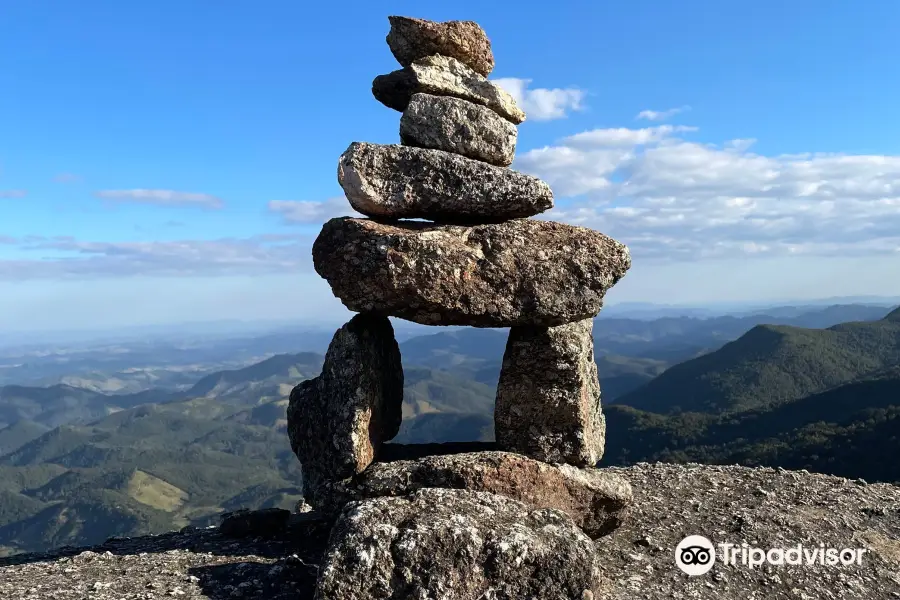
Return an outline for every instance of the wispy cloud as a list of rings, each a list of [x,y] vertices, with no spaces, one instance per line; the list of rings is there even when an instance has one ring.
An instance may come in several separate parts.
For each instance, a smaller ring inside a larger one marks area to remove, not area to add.
[[[124,203],[136,203],[160,206],[175,207],[193,206],[211,209],[220,209],[224,207],[224,202],[219,198],[209,194],[157,189],[130,189],[128,190],[104,190],[94,193],[98,197],[108,201]]]
[[[0,199],[4,199],[21,198],[27,196],[27,191],[19,189],[17,190],[0,190]]]
[[[84,241],[64,236],[51,237],[31,236],[18,241],[21,250],[40,255],[30,259],[0,260],[0,280],[58,279],[94,277],[169,276],[199,276],[275,274],[296,271],[307,271],[311,268],[310,249],[312,237],[303,235],[265,234],[246,238],[227,238],[215,240],[187,240],[160,242],[110,242]]]
[[[295,224],[320,224],[334,217],[347,216],[362,217],[351,206],[346,198],[341,196],[321,201],[287,201],[275,200],[268,203],[269,211],[280,215],[286,223]]]
[[[517,158],[514,167],[545,179],[561,202],[544,217],[597,228],[629,244],[636,258],[667,260],[694,260],[713,257],[798,255],[857,256],[900,253],[900,156],[881,155],[809,154],[766,156],[748,151],[754,140],[731,140],[718,144],[703,144],[684,139],[679,134],[696,130],[690,127],[661,126],[643,129],[598,129],[570,136],[550,146],[526,152]]]
[[[17,238],[11,236],[0,234],[0,244],[9,245],[17,244],[20,242]]]
[[[685,112],[690,110],[690,106],[681,106],[683,107],[674,108],[662,111],[646,110],[641,111],[635,118],[639,120],[662,121],[667,119],[677,114]]]
[[[596,129],[568,136],[561,141],[562,146],[591,148],[598,147],[627,147],[643,145],[659,142],[675,133],[684,133],[697,131],[697,127],[685,126],[679,126],[664,125],[639,129],[619,128]]]
[[[69,184],[81,182],[82,181],[82,177],[76,174],[70,173],[61,173],[53,177],[53,181],[57,183]]]
[[[515,99],[517,104],[526,113],[528,120],[539,121],[545,121],[565,118],[570,111],[582,110],[585,92],[577,88],[556,88],[552,89],[542,88],[527,89],[532,81],[531,79],[509,78],[499,78],[492,81],[504,89]]]

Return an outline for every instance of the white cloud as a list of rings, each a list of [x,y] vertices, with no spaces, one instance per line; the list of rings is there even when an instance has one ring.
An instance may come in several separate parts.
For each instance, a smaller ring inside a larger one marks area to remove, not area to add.
[[[626,147],[644,145],[661,141],[675,133],[690,132],[697,131],[696,127],[664,125],[640,129],[616,128],[597,129],[576,134],[563,139],[560,144],[565,147],[579,147],[588,149],[598,147]]]
[[[22,198],[28,195],[26,190],[0,190],[0,199]]]
[[[696,127],[660,125],[651,127],[595,129],[571,135],[551,145],[519,154],[513,168],[537,175],[552,185],[558,206],[540,217],[596,228],[628,244],[637,262],[694,261],[710,258],[745,260],[780,259],[784,257],[874,260],[900,256],[900,156],[808,153],[770,156],[751,151],[754,139],[736,139],[712,145],[689,140]],[[312,235],[274,234],[238,239],[161,242],[86,242],[67,237],[0,237],[0,243],[18,246],[17,258],[0,261],[0,280],[102,276],[260,274],[308,270]],[[318,225],[335,216],[358,216],[344,197],[320,201],[271,201],[267,209],[289,223]],[[181,192],[135,190],[104,193],[170,204],[185,197]],[[193,204],[204,205],[198,195],[191,194]]]
[[[213,240],[186,239],[177,241],[125,242],[85,241],[69,236],[52,236],[30,235],[18,238],[0,235],[0,243],[16,246],[18,251],[16,259],[0,259],[0,281],[9,281],[146,276],[162,277],[255,276],[311,271],[311,247],[315,235],[303,233],[268,233],[245,238],[229,238]],[[356,215],[344,197],[318,202],[273,201],[268,208],[291,223],[321,223],[334,216]],[[164,226],[175,226],[178,222],[167,222]]]
[[[695,128],[662,126],[644,129],[599,129],[570,136],[553,145],[524,153],[517,158],[515,167],[543,178],[553,187],[558,206],[544,217],[585,225],[605,232],[628,244],[636,257],[677,260],[735,256],[865,256],[900,252],[900,156],[823,154],[765,156],[748,151],[754,140],[734,140],[717,145],[691,142],[678,136]]]
[[[526,114],[529,120],[538,121],[544,121],[565,118],[569,111],[582,110],[585,91],[575,88],[556,88],[552,89],[542,88],[528,89],[532,79],[508,78],[491,80],[512,95],[518,105]]]
[[[277,200],[268,202],[268,211],[281,215],[285,222],[295,224],[320,224],[334,217],[346,216],[361,217],[351,206],[346,198],[342,196],[320,201],[285,201]]]
[[[246,238],[229,238],[214,240],[189,240],[158,242],[104,242],[82,241],[66,236],[47,237],[30,235],[19,241],[21,254],[33,255],[35,258],[0,259],[0,280],[64,279],[92,277],[257,275],[309,271],[311,266],[310,249],[312,237],[304,235],[265,234]]]
[[[635,118],[639,120],[662,121],[667,119],[677,114],[691,110],[689,106],[681,106],[683,107],[674,108],[662,111],[646,110],[641,111]]]
[[[212,209],[221,209],[224,205],[223,201],[219,198],[208,194],[156,189],[130,189],[128,190],[104,190],[94,193],[97,197],[115,202],[148,204],[159,206],[194,206]]]

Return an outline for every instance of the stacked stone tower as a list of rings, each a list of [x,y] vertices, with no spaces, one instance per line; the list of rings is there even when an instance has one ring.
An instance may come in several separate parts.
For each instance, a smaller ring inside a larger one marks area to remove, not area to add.
[[[551,188],[538,178],[511,170],[519,125],[526,117],[509,94],[486,78],[495,66],[490,41],[476,22],[437,22],[390,16],[389,48],[403,68],[373,80],[372,94],[384,105],[401,112],[399,146],[354,142],[339,159],[338,179],[352,208],[369,218],[339,217],[326,222],[313,247],[314,266],[346,307],[358,314],[334,335],[320,376],[297,386],[291,395],[288,417],[291,446],[303,464],[305,496],[316,510],[337,514],[350,502],[364,499],[395,498],[450,489],[511,498],[531,507],[559,509],[593,537],[615,528],[632,494],[626,482],[592,468],[602,456],[605,430],[592,339],[592,324],[606,293],[631,267],[626,246],[591,229],[531,218],[553,207]],[[378,462],[381,445],[399,433],[404,378],[400,354],[388,316],[423,324],[510,328],[496,400],[495,430],[498,452],[480,452],[389,463]]]

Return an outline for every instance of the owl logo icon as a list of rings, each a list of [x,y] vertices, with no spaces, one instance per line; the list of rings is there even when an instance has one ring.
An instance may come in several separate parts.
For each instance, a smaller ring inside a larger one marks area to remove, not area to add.
[[[682,540],[675,549],[675,560],[677,567],[690,576],[695,576],[702,575],[710,571],[715,562],[715,550],[711,541],[703,536],[691,535]]]

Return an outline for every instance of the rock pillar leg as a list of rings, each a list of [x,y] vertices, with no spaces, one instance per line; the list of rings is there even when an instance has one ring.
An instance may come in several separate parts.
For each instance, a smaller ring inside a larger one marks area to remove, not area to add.
[[[304,480],[304,493],[308,502],[315,506],[317,489],[322,483],[350,477],[364,470],[373,460],[378,447],[398,434],[402,418],[403,378],[400,353],[391,324],[387,317],[365,314],[359,314],[337,331],[328,349],[321,375],[296,386],[291,394],[287,415],[289,436],[292,448],[302,463]]]
[[[519,453],[549,463],[565,463],[580,466],[593,466],[602,458],[605,440],[605,421],[601,411],[599,380],[593,350],[592,331],[593,319],[586,319],[556,327],[512,327],[506,348],[497,392],[495,414],[495,435],[498,445],[503,449]]]

